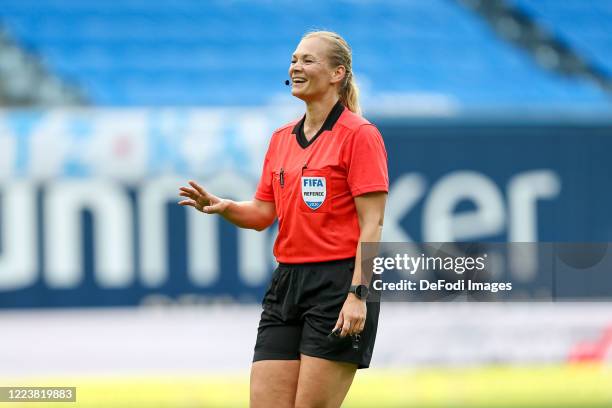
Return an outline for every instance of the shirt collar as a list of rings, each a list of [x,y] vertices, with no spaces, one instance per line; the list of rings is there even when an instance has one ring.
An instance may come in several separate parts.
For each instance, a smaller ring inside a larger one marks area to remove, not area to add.
[[[308,147],[322,132],[327,130],[331,131],[343,112],[345,108],[343,104],[338,99],[338,101],[331,110],[319,131],[308,141],[304,134],[303,128],[306,114],[305,114],[297,124],[294,127],[291,133],[296,135],[297,140],[300,145],[304,148]]]

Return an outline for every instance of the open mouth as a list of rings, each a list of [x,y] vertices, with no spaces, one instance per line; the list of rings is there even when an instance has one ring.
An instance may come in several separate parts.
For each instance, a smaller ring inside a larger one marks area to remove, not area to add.
[[[306,79],[302,78],[293,78],[292,82],[295,84],[299,84],[307,82],[306,81]]]

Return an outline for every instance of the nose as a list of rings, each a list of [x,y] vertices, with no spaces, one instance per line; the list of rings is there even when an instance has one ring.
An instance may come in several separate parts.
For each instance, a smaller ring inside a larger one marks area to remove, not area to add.
[[[299,62],[292,63],[289,70],[290,74],[297,71],[298,72],[302,72],[303,67],[301,62],[297,61]]]

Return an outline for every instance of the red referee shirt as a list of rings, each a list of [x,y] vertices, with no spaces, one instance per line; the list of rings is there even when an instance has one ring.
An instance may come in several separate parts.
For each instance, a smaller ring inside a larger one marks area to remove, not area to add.
[[[262,173],[255,198],[264,201],[274,201],[279,222],[279,232],[274,247],[274,254],[278,262],[289,263],[319,262],[354,257],[360,233],[354,197],[370,192],[388,191],[387,155],[382,138],[376,127],[360,116],[353,113],[338,102],[332,110],[320,130],[310,141],[306,140],[303,131],[304,118],[286,125],[273,133],[265,159]]]

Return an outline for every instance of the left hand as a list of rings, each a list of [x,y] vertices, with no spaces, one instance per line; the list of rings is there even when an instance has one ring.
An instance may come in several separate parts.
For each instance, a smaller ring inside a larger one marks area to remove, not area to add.
[[[339,317],[335,326],[334,329],[341,328],[340,337],[344,337],[347,335],[352,335],[361,333],[364,329],[367,309],[366,302],[367,301],[359,299],[354,293],[349,293],[340,312]]]

